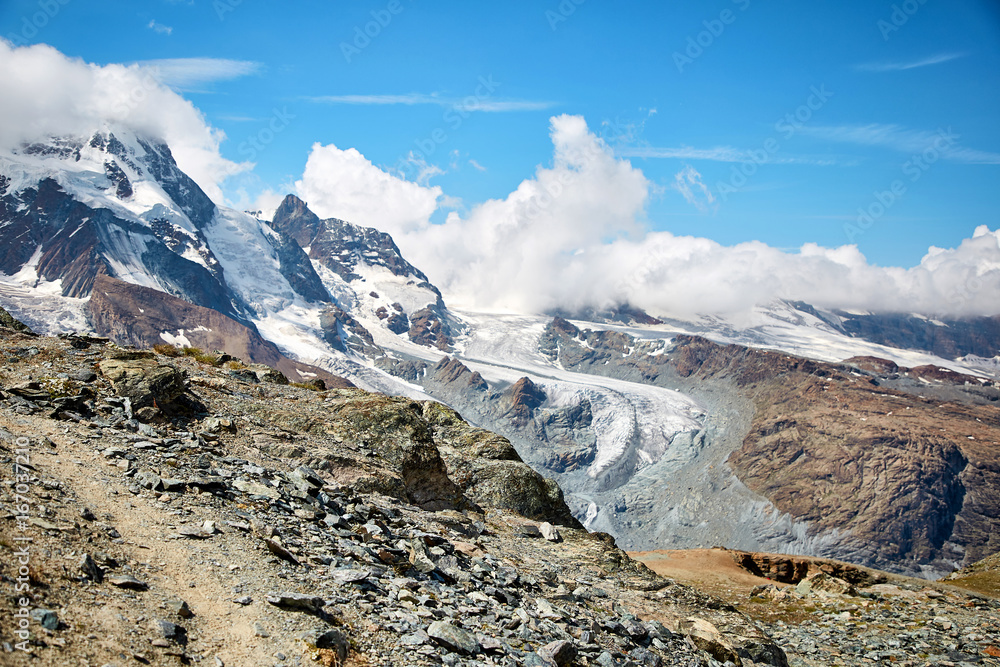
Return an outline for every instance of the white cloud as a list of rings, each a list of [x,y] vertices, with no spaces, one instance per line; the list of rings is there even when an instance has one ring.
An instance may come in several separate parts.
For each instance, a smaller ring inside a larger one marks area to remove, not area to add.
[[[478,171],[483,172],[487,171],[487,168],[482,165],[474,159],[469,158],[468,162],[472,167]]]
[[[141,61],[137,64],[149,69],[158,81],[172,88],[180,90],[187,90],[219,81],[225,81],[255,74],[261,70],[261,64],[251,61],[212,58],[176,58]]]
[[[960,53],[942,53],[910,61],[905,61],[874,63],[867,63],[856,65],[855,69],[861,71],[881,72],[902,71],[940,64],[953,60],[967,56],[967,53],[962,52]]]
[[[618,157],[631,158],[702,160],[732,163],[759,162],[759,158],[755,158],[751,151],[730,146],[720,146],[709,148],[698,148],[686,146],[674,147],[625,146],[616,148],[615,153]],[[817,166],[827,166],[853,164],[853,162],[839,157],[818,157],[797,155],[769,154],[766,162],[773,164],[805,164]]]
[[[442,196],[441,187],[427,187],[387,173],[374,165],[354,148],[343,150],[332,144],[325,146],[317,143],[313,145],[302,179],[295,183],[296,192],[321,217],[335,217],[368,226],[374,226],[395,236],[411,232],[429,224],[429,218],[438,206],[438,198]]]
[[[322,96],[310,98],[315,102],[344,105],[436,105],[446,107],[459,108],[465,111],[502,112],[545,110],[554,106],[554,102],[511,99],[492,99],[487,95],[475,95],[465,98],[443,96],[437,93],[426,94],[420,93],[403,94],[345,95]]]
[[[881,124],[874,123],[866,125],[806,126],[799,129],[801,133],[825,140],[859,145],[880,147],[899,152],[917,154],[933,148],[939,152],[940,156],[951,161],[972,164],[1000,164],[1000,153],[985,151],[963,147],[959,143],[961,136],[948,127],[939,128],[935,131],[911,130],[895,124]]]
[[[161,24],[154,20],[151,20],[147,27],[157,33],[167,35],[172,35],[173,29],[172,27]]]
[[[690,166],[686,166],[675,175],[675,182],[671,187],[681,193],[685,200],[702,212],[707,212],[715,201],[714,197],[703,181],[700,173]]]
[[[401,172],[405,173],[407,172],[415,174],[414,182],[423,185],[427,185],[431,178],[442,175],[446,173],[443,169],[434,164],[428,163],[422,154],[412,151],[399,163]]]
[[[100,129],[122,127],[150,137],[160,138],[168,143],[180,167],[194,179],[214,201],[222,202],[221,182],[231,175],[246,170],[250,165],[234,163],[222,157],[218,151],[225,134],[209,125],[202,114],[190,103],[151,76],[149,70],[136,65],[92,65],[78,59],[72,59],[45,45],[15,48],[0,38],[0,119],[0,148],[13,148],[26,141],[43,140],[53,136],[88,136]]]
[[[581,117],[560,116],[550,119],[554,154],[552,166],[541,167],[505,198],[486,201],[463,215],[452,211],[443,224],[429,224],[429,218],[444,199],[441,191],[398,179],[378,169],[356,151],[316,146],[298,191],[323,216],[334,215],[391,232],[407,258],[426,272],[453,305],[526,312],[606,306],[626,301],[657,315],[746,312],[754,305],[781,298],[807,301],[817,306],[886,311],[904,310],[944,315],[997,314],[1000,289],[1000,234],[982,227],[956,249],[931,249],[918,266],[909,269],[872,266],[854,245],[827,249],[811,243],[790,252],[755,241],[727,247],[708,239],[645,231],[644,211],[654,184],[589,130]],[[683,174],[683,182],[699,192],[697,172]]]
[[[444,224],[426,226],[396,240],[418,266],[433,267],[434,277],[454,302],[466,305],[536,311],[563,305],[578,305],[591,297],[587,285],[591,263],[587,252],[621,236],[639,232],[651,185],[641,172],[614,158],[606,144],[589,131],[583,118],[565,115],[552,118],[550,131],[555,151],[552,167],[538,167],[533,178],[525,179],[507,198],[488,201],[472,208],[464,218],[452,212]]]

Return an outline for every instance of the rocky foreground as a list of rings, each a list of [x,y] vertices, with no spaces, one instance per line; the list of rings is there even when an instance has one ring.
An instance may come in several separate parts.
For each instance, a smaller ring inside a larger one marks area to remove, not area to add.
[[[560,665],[871,664],[882,660],[915,665],[996,662],[1000,605],[992,598],[922,583],[836,591],[838,576],[820,586],[814,577],[789,588],[760,588],[728,601],[658,575],[614,546],[611,536],[583,531],[570,514],[557,486],[525,466],[507,440],[468,424],[446,407],[313,383],[290,386],[282,375],[268,368],[191,350],[161,354],[118,347],[96,337],[42,338],[0,327],[0,458],[4,462],[0,548],[0,661],[4,664],[73,665]]]

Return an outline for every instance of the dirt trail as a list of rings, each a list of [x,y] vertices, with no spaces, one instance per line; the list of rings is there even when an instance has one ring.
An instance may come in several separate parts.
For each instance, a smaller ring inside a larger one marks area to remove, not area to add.
[[[205,503],[177,502],[177,494],[131,496],[120,480],[121,471],[100,455],[100,439],[74,427],[52,431],[52,421],[25,416],[13,422],[0,416],[0,426],[16,436],[49,437],[56,448],[35,448],[30,461],[40,477],[60,480],[66,493],[51,504],[54,524],[74,519],[78,529],[66,529],[57,542],[47,542],[44,535],[37,536],[40,550],[36,563],[51,588],[59,587],[62,574],[76,575],[76,564],[82,552],[106,551],[123,565],[106,573],[106,577],[127,573],[149,584],[149,590],[131,593],[114,588],[108,581],[82,589],[69,606],[59,612],[60,620],[76,628],[69,641],[89,643],[86,655],[96,661],[132,660],[136,653],[158,665],[157,654],[170,661],[165,652],[152,650],[148,642],[149,625],[159,618],[183,625],[188,631],[187,652],[212,660],[216,655],[227,665],[271,664],[278,649],[291,656],[303,650],[277,626],[275,613],[255,589],[254,582],[274,574],[255,571],[275,567],[257,554],[259,541],[219,522],[222,533],[202,541],[174,537],[181,525],[219,519],[212,513],[211,494],[202,494]],[[117,531],[121,541],[106,546],[97,538],[84,536],[88,528]],[[195,616],[185,620],[166,607],[167,600],[185,600]],[[90,524],[79,519],[82,507],[91,507],[97,517]],[[250,606],[237,605],[232,599],[248,594],[255,600]],[[121,512],[112,516],[99,508],[121,507]],[[269,635],[268,639],[256,636],[257,624]],[[48,505],[47,499],[39,496],[38,502]]]

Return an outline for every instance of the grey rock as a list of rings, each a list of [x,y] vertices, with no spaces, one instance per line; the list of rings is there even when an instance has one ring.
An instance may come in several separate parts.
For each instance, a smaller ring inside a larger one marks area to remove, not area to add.
[[[163,490],[162,480],[159,476],[151,471],[145,470],[138,472],[135,476],[135,481],[139,486],[150,490],[157,491]]]
[[[167,600],[166,605],[167,609],[183,618],[191,618],[194,614],[190,609],[186,601],[177,599],[179,600]]]
[[[144,591],[148,589],[148,584],[130,575],[116,575],[108,578],[109,583],[117,587],[131,590]]]
[[[97,376],[94,372],[88,369],[80,369],[69,374],[71,378],[82,382],[89,383],[96,380]]]
[[[201,526],[183,526],[178,530],[178,534],[183,537],[193,539],[206,539],[210,537],[210,534],[206,533]]]
[[[638,663],[647,667],[661,667],[663,663],[662,658],[646,648],[641,647],[637,647],[629,653],[629,656]]]
[[[404,635],[400,639],[400,643],[405,646],[417,646],[425,644],[429,642],[430,638],[428,634],[422,630],[418,630],[414,632]]]
[[[162,490],[166,492],[177,492],[182,491],[186,488],[187,484],[184,480],[165,478],[161,478]]]
[[[266,600],[271,604],[280,608],[292,610],[300,610],[315,613],[321,611],[326,602],[320,597],[303,594],[288,592],[281,593],[271,593],[266,596]]]
[[[336,569],[331,571],[331,578],[335,581],[342,584],[355,583],[366,581],[370,575],[369,571],[356,569]]]
[[[343,633],[336,629],[318,628],[303,633],[298,637],[309,646],[315,649],[329,649],[335,651],[339,660],[344,661],[349,653],[350,645],[349,641]]]
[[[256,496],[261,496],[277,500],[281,498],[281,493],[273,487],[250,481],[237,480],[233,482],[233,487],[249,495]]]
[[[273,539],[268,538],[264,538],[265,545],[272,554],[295,565],[300,565],[299,559],[282,545]]]
[[[99,363],[100,371],[112,384],[117,394],[130,399],[134,408],[149,407],[155,404],[162,405],[170,404],[184,392],[184,375],[176,368],[168,364],[159,364],[153,359],[107,359]]]
[[[418,539],[413,539],[410,543],[410,551],[409,562],[417,571],[426,574],[435,570],[436,565],[430,558],[427,552],[426,547],[422,540]]]
[[[542,533],[538,527],[532,524],[525,524],[517,528],[516,533],[519,537],[532,538],[536,538],[541,537]]]
[[[560,667],[570,664],[576,657],[578,652],[576,646],[572,642],[564,640],[558,640],[548,644],[537,650],[538,655],[544,659]]]
[[[90,554],[85,553],[80,559],[78,566],[81,573],[86,577],[97,583],[101,583],[103,580],[103,572]]]
[[[59,620],[55,611],[37,608],[31,611],[31,619],[37,622],[44,628],[48,630],[56,630],[59,625]]]
[[[186,628],[166,620],[160,619],[153,620],[153,630],[159,634],[164,639],[180,643],[186,642]]]
[[[426,629],[427,635],[450,650],[469,655],[480,652],[481,646],[473,634],[446,621],[435,621]]]
[[[538,528],[542,536],[547,540],[553,542],[560,542],[562,538],[557,528],[548,522],[543,522]]]

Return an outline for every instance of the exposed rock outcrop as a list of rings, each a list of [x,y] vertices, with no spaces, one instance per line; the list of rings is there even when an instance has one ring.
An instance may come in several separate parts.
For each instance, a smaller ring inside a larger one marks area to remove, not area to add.
[[[0,308],[0,326],[23,333],[29,334],[33,333],[29,327],[10,315],[8,311],[1,307]]]
[[[282,354],[274,344],[262,338],[257,332],[234,320],[213,310],[197,306],[159,291],[127,283],[105,276],[99,276],[95,282],[96,288],[87,306],[89,315],[95,330],[120,344],[141,348],[150,348],[158,344],[177,343],[209,350],[221,350],[236,358],[275,367],[295,382],[320,378],[331,387],[353,386],[349,382],[322,369],[292,360]]]

